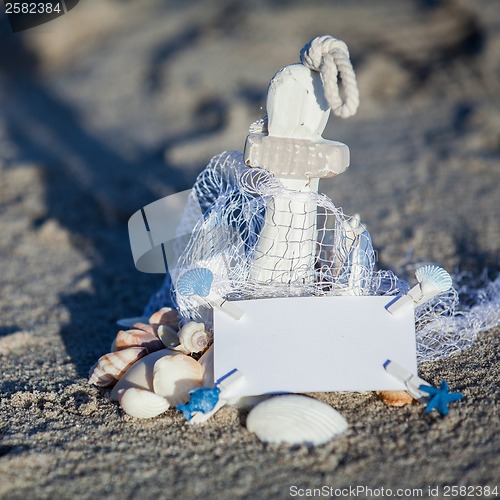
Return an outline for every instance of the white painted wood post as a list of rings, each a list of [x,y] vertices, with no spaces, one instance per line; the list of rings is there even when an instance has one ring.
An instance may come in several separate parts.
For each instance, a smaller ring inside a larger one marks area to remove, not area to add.
[[[349,165],[349,148],[343,143],[323,139],[321,135],[326,125],[331,110],[326,99],[320,74],[301,64],[294,64],[281,69],[272,79],[267,96],[268,134],[248,134],[244,155],[246,165],[260,167],[270,171],[280,180],[287,192],[273,198],[266,208],[265,223],[258,240],[249,278],[259,283],[305,283],[314,281],[314,268],[317,247],[316,204],[311,202],[307,193],[318,192],[319,178],[335,176],[345,171]]]

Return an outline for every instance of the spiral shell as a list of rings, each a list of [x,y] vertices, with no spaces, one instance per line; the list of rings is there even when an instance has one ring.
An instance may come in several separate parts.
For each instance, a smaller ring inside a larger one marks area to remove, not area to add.
[[[121,378],[135,362],[147,354],[147,349],[144,347],[129,347],[119,351],[110,353],[100,357],[96,365],[91,370],[89,376],[89,383],[103,387],[111,385]]]
[[[186,403],[189,399],[189,391],[197,387],[201,387],[203,379],[202,367],[197,361],[190,357],[185,355],[179,354],[178,356],[164,357],[157,361],[154,366],[153,388],[155,393],[165,398],[173,406]]]
[[[155,417],[166,411],[170,406],[166,399],[152,392],[138,388],[131,388],[122,391],[120,395],[120,405],[125,412],[129,415],[140,419]]]
[[[176,289],[181,296],[188,297],[195,295],[205,297],[209,295],[213,280],[213,274],[208,268],[196,268],[185,272],[179,279],[178,278]]]
[[[247,429],[256,434],[259,439],[268,443],[287,443],[292,445],[305,444],[309,446],[321,445],[329,441],[335,436],[345,431],[348,425],[344,417],[330,406],[324,403],[309,397],[298,395],[287,395],[271,398],[261,403],[251,410],[247,418]]]
[[[448,290],[452,287],[452,279],[448,272],[439,266],[431,265],[426,265],[416,270],[416,277],[420,285],[423,296],[434,296]]]
[[[181,345],[175,349],[188,354],[191,353],[197,353],[202,351],[207,347],[209,340],[208,335],[203,324],[194,322],[189,322],[184,325],[178,333],[178,337]]]

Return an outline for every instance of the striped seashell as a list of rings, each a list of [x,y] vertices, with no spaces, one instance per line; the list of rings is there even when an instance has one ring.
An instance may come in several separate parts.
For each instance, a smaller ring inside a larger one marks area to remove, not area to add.
[[[247,429],[256,434],[261,441],[269,443],[285,443],[293,445],[304,444],[311,446],[321,445],[329,441],[335,436],[345,431],[348,425],[344,417],[330,406],[324,403],[309,397],[298,395],[287,395],[271,398],[261,403],[251,410],[247,418]]]
[[[177,356],[164,357],[155,362],[154,369],[153,387],[155,393],[165,398],[173,406],[189,402],[189,390],[202,386],[203,378],[203,373],[201,365],[194,359],[185,355],[181,354]]]
[[[113,388],[110,394],[111,399],[117,401],[119,400],[119,392],[132,387],[144,389],[154,393],[153,382],[154,372],[153,372],[155,363],[160,359],[164,357],[175,356],[182,355],[179,352],[168,349],[163,349],[145,356],[134,364],[116,384]]]
[[[144,347],[129,347],[119,351],[110,353],[100,357],[96,365],[91,370],[89,376],[89,383],[103,387],[111,385],[121,378],[135,362],[147,354],[147,349]]]
[[[178,335],[180,346],[175,348],[175,350],[179,350],[187,354],[202,352],[208,345],[209,341],[209,337],[205,329],[204,323],[188,322],[181,329],[178,333]]]
[[[196,268],[185,272],[179,279],[178,278],[176,289],[181,296],[188,297],[195,295],[202,297],[208,296],[210,292],[213,280],[213,274],[208,268]]]
[[[132,346],[141,347],[145,347],[150,353],[164,348],[163,344],[156,334],[134,328],[133,330],[119,331],[114,342],[115,351],[118,351]]]
[[[152,314],[149,319],[149,324],[162,324],[173,325],[178,324],[180,319],[177,310],[169,307],[164,307]]]
[[[120,392],[120,405],[125,412],[130,416],[143,419],[155,417],[168,410],[170,406],[166,399],[152,392],[138,388],[130,388]]]
[[[426,297],[431,297],[448,290],[452,287],[452,279],[448,272],[439,266],[427,265],[416,270],[416,277],[420,285],[422,294]]]

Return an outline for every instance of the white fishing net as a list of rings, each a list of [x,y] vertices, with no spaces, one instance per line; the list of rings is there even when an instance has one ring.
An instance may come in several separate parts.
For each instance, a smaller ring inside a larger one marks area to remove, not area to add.
[[[288,191],[272,173],[245,165],[240,152],[226,152],[214,157],[198,177],[191,194],[179,232],[184,235],[188,228],[191,232],[188,242],[178,239],[178,258],[160,290],[151,299],[145,311],[147,315],[166,305],[177,307],[183,319],[203,322],[209,329],[213,324],[211,307],[201,305],[197,298],[180,295],[176,290],[176,282],[186,271],[197,268],[208,268],[213,274],[212,292],[230,300],[293,296],[357,295],[394,295],[407,292],[410,286],[389,270],[375,270],[375,256],[369,233],[356,217],[346,216],[324,193]],[[489,318],[484,318],[485,299],[481,310],[458,311],[458,292],[452,289],[417,307],[415,313],[418,363],[442,359],[471,346],[480,330],[498,323],[498,306],[488,303]],[[203,216],[198,219],[200,206]]]

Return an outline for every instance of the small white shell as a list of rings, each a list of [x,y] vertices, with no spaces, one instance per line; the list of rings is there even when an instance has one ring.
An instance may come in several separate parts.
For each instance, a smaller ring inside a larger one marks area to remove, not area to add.
[[[178,279],[176,287],[177,293],[183,296],[188,297],[196,295],[204,297],[209,295],[213,280],[213,273],[207,268],[200,267],[187,271]]]
[[[260,440],[269,443],[286,443],[294,445],[305,444],[310,446],[320,445],[329,441],[335,436],[345,431],[348,425],[344,417],[330,406],[313,398],[299,395],[287,395],[271,398],[257,405],[249,414],[247,418],[247,429],[251,432],[255,433]]]
[[[166,399],[152,392],[143,389],[135,388],[129,388],[129,389],[121,391],[120,398],[120,404],[123,410],[129,415],[138,418],[152,418],[166,411],[170,406]]]
[[[452,287],[452,279],[448,272],[439,266],[427,265],[416,270],[416,277],[420,285],[423,296],[434,296],[448,290]]]
[[[98,362],[91,370],[89,377],[89,383],[103,387],[111,385],[124,376],[128,369],[141,358],[147,354],[147,349],[144,347],[129,347],[119,351],[109,353],[99,358]]]
[[[153,371],[155,363],[160,359],[165,357],[181,355],[180,353],[167,349],[163,349],[150,354],[149,354],[138,361],[132,366],[118,382],[112,390],[110,395],[111,399],[116,401],[119,400],[119,392],[132,387],[144,389],[153,392],[153,381],[154,375]]]
[[[201,365],[195,360],[188,356],[181,354],[177,356],[164,357],[155,362],[154,369],[153,387],[155,393],[165,398],[173,406],[189,402],[189,390],[202,386],[203,376]]]
[[[180,344],[181,345],[175,349],[187,353],[197,353],[202,351],[207,347],[209,340],[208,334],[205,330],[204,323],[189,322],[184,325],[178,333]]]

